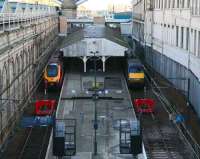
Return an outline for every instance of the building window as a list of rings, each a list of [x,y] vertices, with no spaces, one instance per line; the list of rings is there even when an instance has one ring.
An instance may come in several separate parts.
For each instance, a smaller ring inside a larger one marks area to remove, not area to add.
[[[171,8],[171,0],[169,0],[168,3],[168,8]]]
[[[195,12],[195,0],[192,0],[192,13],[194,16]]]
[[[185,2],[186,1],[182,0],[182,8],[184,8]]]
[[[187,28],[186,33],[186,49],[189,50],[190,37],[189,34],[189,28]]]
[[[155,0],[155,8],[158,8],[158,0]]]
[[[196,55],[196,45],[197,41],[196,43],[197,37],[197,31],[195,29],[194,34],[194,55]]]
[[[198,4],[198,0],[196,0],[195,9],[195,14],[198,15],[198,7],[199,9]]]
[[[165,0],[165,3],[164,8],[167,8],[167,0]]]
[[[178,48],[179,40],[179,28],[180,27],[176,26],[176,45]]]
[[[190,0],[187,0],[187,8],[191,7],[190,6]]]
[[[198,55],[200,58],[200,30],[198,33]]]
[[[174,45],[175,45],[175,43],[174,38],[175,40],[174,36],[175,36],[174,32],[175,28],[174,30],[174,25],[172,25],[171,36],[171,44]]]
[[[179,0],[177,0],[177,8],[179,8]]]
[[[162,0],[159,0],[159,8],[161,8],[161,4]]]
[[[180,47],[183,48],[184,35],[184,27],[181,27],[181,39],[180,43],[181,41]]]
[[[172,0],[172,8],[175,8],[175,0]]]
[[[168,42],[170,45],[171,41],[171,29],[169,24],[167,30],[168,28]]]
[[[193,33],[193,29],[191,29],[190,40],[190,52],[194,53],[193,52],[193,48],[194,44],[193,46],[194,38]]]

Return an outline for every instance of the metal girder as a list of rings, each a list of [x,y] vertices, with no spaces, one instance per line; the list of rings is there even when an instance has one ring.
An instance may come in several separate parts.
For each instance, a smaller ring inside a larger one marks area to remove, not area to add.
[[[74,0],[77,6],[78,5],[79,5],[87,1],[88,0]]]

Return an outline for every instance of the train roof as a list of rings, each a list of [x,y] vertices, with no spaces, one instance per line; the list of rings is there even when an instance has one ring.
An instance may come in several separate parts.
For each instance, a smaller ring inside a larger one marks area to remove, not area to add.
[[[128,59],[128,64],[131,65],[142,65],[141,61],[138,59]]]
[[[61,61],[60,56],[61,58],[61,53],[60,52],[57,52],[53,53],[49,60],[49,63],[60,63]]]
[[[55,66],[59,65],[58,64],[54,62],[50,63],[47,65]]]

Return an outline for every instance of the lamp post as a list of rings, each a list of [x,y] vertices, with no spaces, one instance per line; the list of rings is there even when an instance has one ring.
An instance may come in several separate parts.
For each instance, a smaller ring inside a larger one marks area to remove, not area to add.
[[[71,93],[72,91],[73,103],[73,109],[74,107],[74,99],[76,94],[76,90],[72,90]]]
[[[97,92],[96,77],[96,55],[98,52],[99,51],[93,52],[92,51],[89,53],[93,54],[94,60],[93,58],[94,62],[94,92],[93,96],[94,104],[94,154],[96,157],[97,153],[97,131],[98,127],[97,114],[97,107],[96,109],[97,105],[98,96]]]
[[[190,95],[190,78],[187,78],[187,83],[188,81],[187,86],[187,105],[189,108],[190,103],[189,105]]]

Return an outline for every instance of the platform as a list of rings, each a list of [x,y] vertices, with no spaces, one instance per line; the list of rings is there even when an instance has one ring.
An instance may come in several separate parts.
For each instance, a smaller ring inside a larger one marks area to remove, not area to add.
[[[98,121],[97,140],[97,147],[98,155],[94,157],[93,154],[94,149],[93,145],[94,139],[94,131],[93,127],[94,115],[94,101],[90,99],[76,99],[78,97],[88,97],[92,95],[87,91],[94,81],[94,77],[89,74],[66,74],[63,86],[61,93],[59,104],[57,110],[56,118],[63,118],[76,119],[77,124],[76,135],[76,155],[71,158],[74,159],[89,159],[93,158],[104,159],[120,159],[122,158],[131,159],[134,157],[130,154],[120,154],[119,149],[119,123],[120,119],[127,120],[136,119],[136,116],[133,110],[132,104],[130,98],[129,93],[122,75],[118,74],[109,74],[103,73],[97,77],[97,83],[106,89],[107,94],[99,94],[100,97],[113,97],[114,99],[105,100],[100,98],[97,102],[97,117]],[[52,136],[51,138],[46,157],[46,159],[55,159],[56,157],[52,155]],[[143,154],[139,154],[137,158],[145,158]],[[73,97],[76,97],[74,100]]]

